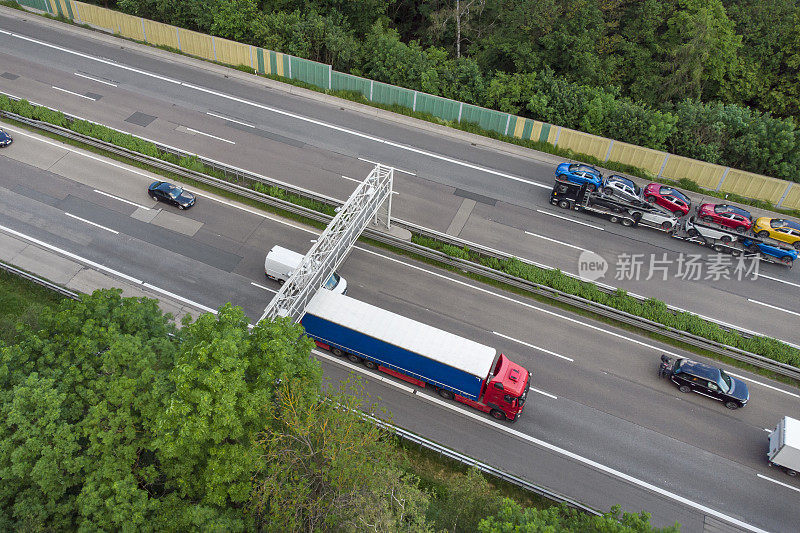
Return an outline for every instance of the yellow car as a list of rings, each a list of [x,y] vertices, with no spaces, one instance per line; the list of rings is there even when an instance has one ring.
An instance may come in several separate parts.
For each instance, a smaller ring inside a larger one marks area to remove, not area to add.
[[[793,245],[796,249],[800,249],[800,225],[796,222],[783,219],[778,219],[766,217],[759,217],[755,222],[752,229],[755,234],[760,237],[770,237]]]

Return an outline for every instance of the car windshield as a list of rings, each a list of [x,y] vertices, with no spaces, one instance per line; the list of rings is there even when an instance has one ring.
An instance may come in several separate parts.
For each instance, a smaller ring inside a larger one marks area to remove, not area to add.
[[[723,393],[727,393],[731,390],[732,386],[732,381],[730,377],[724,371],[720,369],[720,379],[718,380],[718,384]]]
[[[773,228],[777,228],[782,227],[786,225],[786,221],[782,219],[772,219],[770,222],[770,226]]]
[[[168,194],[174,199],[176,199],[183,193],[183,189],[179,187],[175,187],[170,190]]]
[[[327,289],[332,290],[338,285],[340,278],[340,276],[335,272],[334,272],[327,281],[324,286]]]

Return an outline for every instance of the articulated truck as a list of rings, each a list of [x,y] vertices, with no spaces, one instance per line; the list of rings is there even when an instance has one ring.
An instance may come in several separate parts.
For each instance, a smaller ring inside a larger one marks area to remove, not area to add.
[[[443,398],[458,401],[489,414],[496,419],[514,421],[518,419],[525,403],[529,388],[529,372],[492,348],[332,291],[320,290],[309,303],[301,320],[306,332],[319,346],[338,356],[345,356],[355,363],[362,363],[370,369],[376,369],[423,388],[432,388]]]

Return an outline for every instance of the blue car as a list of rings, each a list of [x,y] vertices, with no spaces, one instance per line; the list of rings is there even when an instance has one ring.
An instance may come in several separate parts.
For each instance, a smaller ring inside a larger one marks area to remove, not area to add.
[[[599,170],[589,165],[577,163],[572,163],[566,162],[558,165],[555,172],[556,179],[578,185],[586,185],[587,190],[592,191],[602,188],[603,178]]]
[[[12,137],[5,131],[1,129],[0,130],[0,147],[5,147],[10,145],[13,141]]]
[[[755,241],[748,239],[742,240],[742,244],[752,251],[758,251],[767,256],[773,257],[779,261],[787,265],[792,265],[798,256],[798,251],[787,249],[762,243],[756,243]]]

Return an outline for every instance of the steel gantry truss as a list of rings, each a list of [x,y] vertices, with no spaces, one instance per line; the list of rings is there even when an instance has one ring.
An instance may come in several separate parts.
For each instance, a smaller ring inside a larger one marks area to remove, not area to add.
[[[377,164],[367,177],[354,191],[306,255],[300,265],[268,304],[260,320],[289,316],[295,321],[299,321],[308,303],[344,260],[349,251],[374,216],[377,223],[381,206],[386,205],[386,226],[390,227],[393,168]]]

